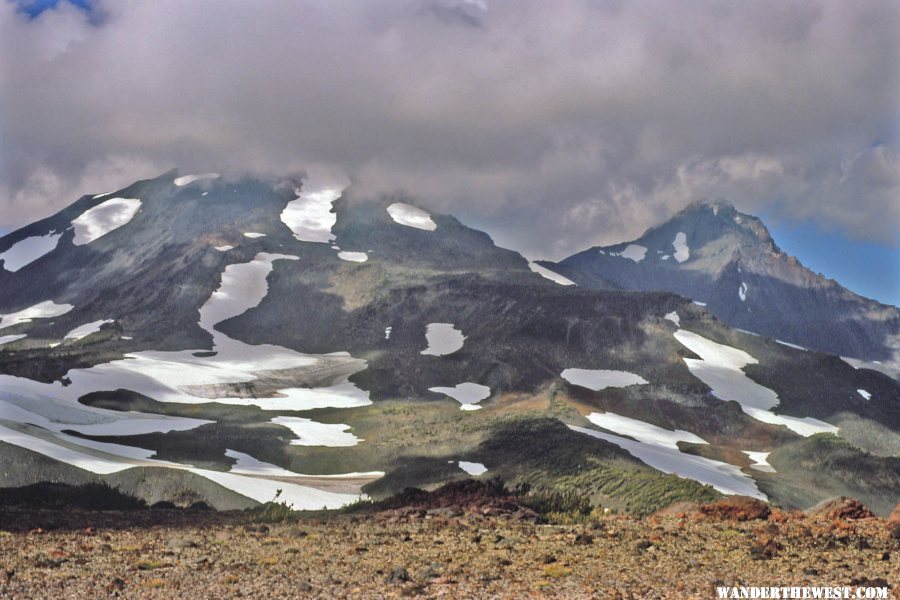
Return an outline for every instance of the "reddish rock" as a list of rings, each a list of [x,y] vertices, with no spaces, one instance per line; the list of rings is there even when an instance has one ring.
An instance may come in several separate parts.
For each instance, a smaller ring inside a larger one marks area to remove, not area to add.
[[[888,523],[900,523],[900,503],[895,507],[888,517]]]
[[[822,501],[805,511],[807,515],[815,517],[820,517],[832,520],[851,520],[871,518],[875,516],[870,510],[857,500],[846,497],[837,497]]]
[[[754,498],[743,496],[730,496],[726,498],[700,507],[700,512],[708,518],[716,520],[745,521],[767,519],[771,513],[771,509],[766,503]]]

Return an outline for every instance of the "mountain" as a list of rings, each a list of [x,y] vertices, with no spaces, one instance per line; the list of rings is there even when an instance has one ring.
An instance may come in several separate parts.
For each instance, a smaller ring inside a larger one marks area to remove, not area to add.
[[[765,226],[758,218],[739,212],[726,201],[694,203],[663,224],[650,229],[635,241],[586,250],[557,263],[540,263],[589,289],[664,290],[692,298],[729,325],[804,347],[851,358],[900,365],[900,310],[857,295],[837,283],[805,268],[796,258],[781,251]]]
[[[900,490],[900,383],[877,371],[852,366],[834,355],[805,351],[725,326],[708,311],[675,293],[572,286],[449,215],[433,214],[404,196],[361,201],[343,183],[307,177],[269,179],[186,176],[173,172],[110,193],[83,197],[55,215],[0,238],[0,462],[0,487],[103,482],[149,502],[206,503],[216,508],[243,508],[276,499],[301,509],[336,508],[364,497],[382,498],[411,486],[427,488],[466,477],[499,478],[555,503],[577,498],[622,511],[646,513],[679,500],[710,500],[729,494],[756,496],[786,507],[805,507],[832,495],[857,496],[880,513],[891,510]]]

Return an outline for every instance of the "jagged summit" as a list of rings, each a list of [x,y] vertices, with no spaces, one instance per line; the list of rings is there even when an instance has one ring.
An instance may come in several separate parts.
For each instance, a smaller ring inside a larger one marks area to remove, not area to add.
[[[731,325],[818,350],[869,360],[896,361],[900,336],[900,311],[854,294],[833,281],[811,271],[780,249],[763,222],[754,216],[741,213],[726,200],[694,202],[665,222],[651,228],[635,241],[591,249],[574,255],[556,264],[544,264],[580,285],[588,287],[647,291],[664,290],[679,293],[706,305],[711,312]]]

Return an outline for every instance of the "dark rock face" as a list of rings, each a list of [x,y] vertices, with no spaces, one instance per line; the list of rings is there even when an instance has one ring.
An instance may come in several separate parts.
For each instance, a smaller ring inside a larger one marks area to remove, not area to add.
[[[704,303],[710,312],[730,325],[824,352],[868,360],[894,360],[900,333],[900,310],[854,294],[837,283],[814,273],[778,248],[765,226],[759,219],[739,212],[726,202],[693,204],[667,222],[650,230],[633,242],[586,250],[555,264],[544,264],[584,287],[671,291]]]

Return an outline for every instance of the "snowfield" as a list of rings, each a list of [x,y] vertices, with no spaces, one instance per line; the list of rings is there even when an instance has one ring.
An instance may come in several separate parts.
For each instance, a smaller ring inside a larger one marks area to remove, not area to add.
[[[31,263],[55,249],[62,234],[49,233],[43,236],[34,236],[26,238],[14,244],[8,249],[0,254],[0,261],[3,261],[3,268],[8,271],[15,272]]]
[[[460,330],[456,329],[452,323],[431,323],[426,326],[426,339],[428,343],[428,347],[420,353],[424,355],[442,356],[451,354],[459,350],[463,347],[465,338]]]
[[[320,187],[313,182],[305,182],[303,188],[294,191],[299,197],[295,200],[289,202],[281,214],[281,220],[292,232],[297,240],[306,242],[329,243],[336,238],[331,231],[336,222],[337,216],[332,210],[333,203],[340,197],[343,191],[344,187]]]
[[[417,207],[403,203],[395,203],[387,207],[387,211],[395,222],[399,224],[419,229],[430,231],[436,230],[437,226],[432,219],[429,213]]]
[[[72,310],[74,306],[67,304],[58,304],[48,300],[13,313],[5,314],[0,314],[0,330],[22,323],[27,323],[38,318],[50,318],[60,316]]]
[[[673,256],[676,261],[680,263],[685,262],[690,257],[690,251],[686,241],[686,234],[683,232],[678,232],[673,242],[674,252]]]
[[[678,442],[706,444],[705,440],[689,432],[681,430],[670,431],[644,422],[607,412],[603,413],[591,413],[587,418],[591,423],[620,435],[609,434],[587,428],[569,425],[571,429],[617,445],[648,465],[665,473],[670,473],[710,485],[722,493],[732,495],[744,495],[766,500],[766,496],[758,489],[754,480],[742,472],[737,466],[681,452],[678,448]]]
[[[443,394],[450,397],[460,403],[461,410],[468,411],[478,410],[482,408],[476,404],[489,397],[491,392],[489,387],[470,382],[458,384],[454,387],[432,387],[427,389],[433,392]]]
[[[744,351],[714,342],[692,332],[681,329],[674,333],[675,338],[683,345],[702,358],[698,359],[683,358],[685,363],[692,374],[711,388],[714,395],[723,400],[732,400],[738,402],[745,413],[758,420],[775,425],[783,425],[803,436],[809,436],[820,432],[836,433],[838,428],[816,419],[808,417],[800,418],[773,413],[769,411],[780,403],[778,397],[774,391],[758,384],[747,377],[742,368],[749,364],[757,364],[757,360]]]
[[[529,262],[528,265],[530,270],[544,277],[561,285],[567,286],[572,285],[576,285],[576,283],[567,278],[544,267],[533,262]]]
[[[478,476],[484,474],[489,470],[483,464],[479,463],[463,461],[458,461],[457,465],[458,465],[461,470],[472,476]]]
[[[94,333],[99,332],[101,327],[106,324],[114,323],[114,320],[100,320],[85,324],[72,330],[64,336],[64,339],[71,339],[77,341]]]
[[[174,185],[181,187],[188,185],[197,181],[216,179],[220,177],[220,175],[216,173],[208,173],[204,174],[188,175],[176,178],[173,180]]]
[[[140,199],[112,198],[86,211],[72,221],[74,232],[73,244],[78,245],[88,244],[129,223],[137,213],[141,206]]]
[[[650,383],[634,373],[624,371],[608,370],[592,370],[586,369],[568,368],[561,373],[561,377],[571,384],[597,391],[610,387],[626,387],[631,385],[646,384]]]

